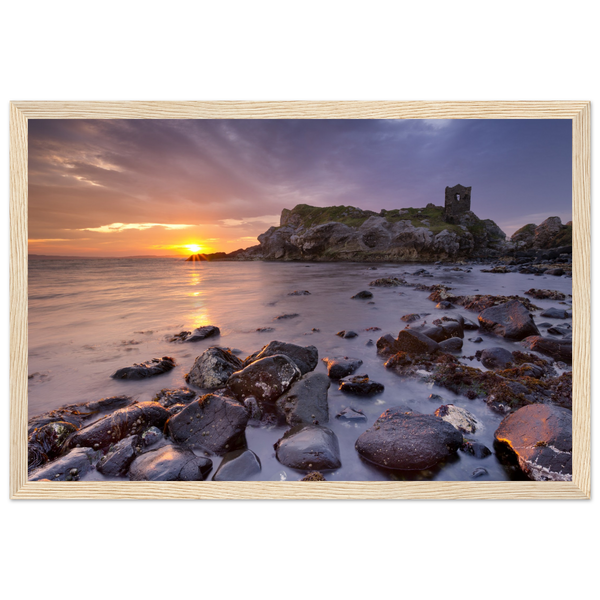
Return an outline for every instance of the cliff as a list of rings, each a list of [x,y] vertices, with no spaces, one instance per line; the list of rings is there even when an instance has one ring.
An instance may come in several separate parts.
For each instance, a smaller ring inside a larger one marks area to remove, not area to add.
[[[554,216],[547,219],[539,225],[531,224],[526,225],[515,232],[511,238],[511,241],[517,249],[521,250],[534,249],[550,249],[562,247],[568,247],[572,245],[572,222],[563,225],[559,217]]]
[[[464,212],[453,225],[443,221],[444,207],[429,204],[422,209],[408,208],[377,212],[347,206],[317,207],[301,204],[291,210],[283,209],[279,227],[272,227],[258,237],[260,244],[245,250],[238,250],[227,255],[225,260],[340,261],[415,261],[419,262],[466,258],[494,258],[506,251],[505,235],[493,221],[480,219],[471,211]]]

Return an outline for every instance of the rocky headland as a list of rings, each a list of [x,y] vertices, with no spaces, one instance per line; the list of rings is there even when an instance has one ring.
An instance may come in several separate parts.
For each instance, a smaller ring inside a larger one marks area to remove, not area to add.
[[[550,250],[560,250],[557,255],[570,253],[571,237],[571,224],[563,225],[558,217],[551,217],[538,226],[531,224],[520,229],[510,240],[494,221],[480,218],[470,210],[461,213],[448,222],[443,206],[429,204],[424,208],[406,208],[376,212],[348,206],[317,207],[301,204],[290,210],[283,209],[278,227],[272,227],[258,237],[258,245],[228,253],[207,254],[205,260],[253,260],[286,261],[423,262],[448,261],[460,259],[474,259],[489,260],[507,257],[514,259],[543,259]]]

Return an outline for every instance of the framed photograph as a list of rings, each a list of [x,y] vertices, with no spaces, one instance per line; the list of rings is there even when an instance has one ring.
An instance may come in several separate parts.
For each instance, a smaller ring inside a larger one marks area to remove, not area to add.
[[[11,498],[384,499],[585,499],[590,497],[590,111],[589,102],[13,102],[10,115],[11,223]]]

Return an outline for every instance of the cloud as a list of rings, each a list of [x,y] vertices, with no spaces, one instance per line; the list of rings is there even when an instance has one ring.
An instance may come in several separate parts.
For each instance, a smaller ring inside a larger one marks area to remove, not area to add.
[[[280,219],[280,214],[274,215],[266,215],[255,217],[250,217],[242,219],[223,219],[219,221],[223,226],[228,227],[235,227],[247,225],[255,223],[260,223],[269,226],[275,226],[279,225]]]
[[[113,233],[128,230],[144,230],[156,227],[160,227],[169,230],[176,230],[189,228],[194,226],[187,224],[171,224],[149,223],[112,223],[112,224],[94,228],[88,228],[76,229],[79,231],[89,231],[103,233]]]

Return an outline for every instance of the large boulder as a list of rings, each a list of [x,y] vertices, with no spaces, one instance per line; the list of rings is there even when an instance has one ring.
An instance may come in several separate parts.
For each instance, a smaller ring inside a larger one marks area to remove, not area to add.
[[[112,378],[117,379],[138,380],[166,373],[174,368],[176,364],[175,360],[170,357],[166,356],[159,359],[155,358],[148,361],[119,369],[111,375]]]
[[[217,454],[224,454],[239,447],[245,443],[244,431],[250,416],[246,407],[236,400],[227,396],[216,394],[208,394],[193,402],[176,415],[170,418],[167,424],[167,429],[172,439],[183,447],[192,448],[201,448]]]
[[[212,479],[215,481],[241,481],[246,480],[257,474],[261,471],[261,464],[257,455],[249,449],[240,449],[226,454],[223,459]]]
[[[424,415],[406,411],[405,407],[389,408],[379,417],[372,427],[359,436],[355,446],[359,454],[365,459],[379,466],[391,469],[408,470],[421,470],[431,467],[456,453],[463,440],[463,436],[453,425],[434,415]]]
[[[320,424],[327,423],[329,419],[328,394],[330,383],[328,376],[322,373],[309,373],[294,383],[288,391],[277,400],[276,405],[278,410],[285,418],[287,423],[292,426],[303,424]]]
[[[211,347],[204,351],[195,361],[190,371],[185,378],[187,382],[200,388],[209,390],[213,389],[217,389],[225,386],[230,376],[235,372],[243,369],[243,363],[231,352],[227,349],[216,347]]]
[[[192,451],[170,445],[150,451],[139,456],[132,463],[129,472],[130,481],[204,481],[212,468],[212,462],[209,458],[195,455]]]
[[[399,332],[396,346],[398,350],[406,353],[412,355],[432,354],[440,349],[439,345],[435,341],[418,331],[409,329],[406,329]]]
[[[115,477],[120,477],[126,475],[130,465],[136,457],[139,440],[138,436],[134,435],[123,439],[109,449],[106,455],[101,458],[96,467],[99,472],[106,476]]]
[[[71,447],[81,446],[104,449],[126,437],[139,433],[151,426],[162,428],[169,417],[168,411],[156,402],[141,402],[116,411],[74,433],[68,442]]]
[[[327,470],[338,469],[341,465],[339,443],[334,433],[328,428],[310,425],[306,426],[299,425],[291,429],[274,445],[277,459],[284,465],[291,468],[302,470]]]
[[[228,380],[227,385],[238,399],[242,401],[251,396],[255,398],[261,406],[274,404],[277,399],[290,388],[293,383],[301,376],[300,370],[292,360],[284,355],[274,355],[257,360],[241,370],[233,374]]]
[[[481,328],[492,332],[507,339],[516,340],[521,340],[532,335],[539,335],[539,331],[531,315],[524,305],[519,300],[511,300],[505,303],[485,309],[480,313],[478,318]]]
[[[281,354],[286,356],[293,361],[303,375],[314,370],[318,363],[318,349],[314,346],[310,346],[304,347],[289,343],[277,341],[273,341],[259,351],[249,356],[244,362],[244,367],[249,365],[263,358]]]
[[[74,481],[78,480],[92,470],[93,466],[101,456],[101,453],[86,447],[87,448],[76,448],[54,461],[32,472],[29,477],[29,481],[37,481],[47,479],[53,481]]]
[[[516,455],[521,469],[532,479],[539,481],[549,480],[558,481],[572,481],[572,412],[565,408],[544,404],[532,404],[521,408],[505,418],[495,432],[495,438],[498,443],[509,447]]]
[[[571,364],[572,360],[572,339],[561,339],[549,338],[538,335],[525,338],[522,342],[522,345],[531,350],[536,351],[551,357],[556,360]]]

